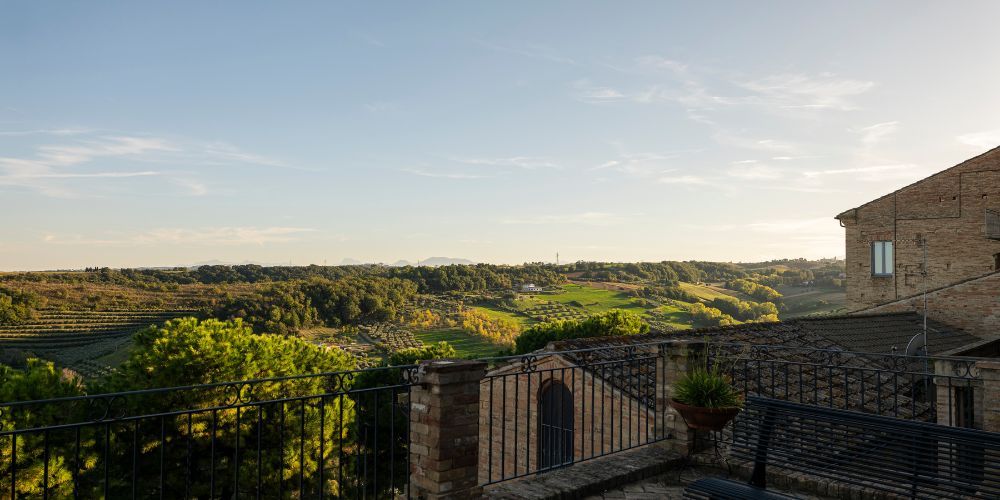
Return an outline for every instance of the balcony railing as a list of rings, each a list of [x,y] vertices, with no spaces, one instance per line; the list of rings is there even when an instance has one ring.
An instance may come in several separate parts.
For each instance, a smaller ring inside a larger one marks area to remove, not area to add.
[[[420,396],[434,389],[416,382],[416,365],[21,402],[0,402],[0,498],[44,497],[121,498],[213,498],[396,497],[409,494],[411,436],[447,436],[465,429],[426,429],[437,421],[409,422]],[[455,397],[478,406],[478,426],[470,422],[467,437],[477,436],[480,448],[477,471],[480,486],[543,472],[664,440],[682,430],[683,422],[667,406],[672,377],[693,366],[711,366],[726,372],[744,393],[818,406],[955,426],[981,426],[973,389],[982,386],[974,359],[873,354],[801,347],[662,340],[642,343],[618,338],[606,346],[490,359],[487,375],[475,379]],[[732,443],[733,428],[716,437]]]
[[[414,366],[341,372],[0,404],[0,498],[222,498],[389,497],[403,491],[409,475],[408,400]]]

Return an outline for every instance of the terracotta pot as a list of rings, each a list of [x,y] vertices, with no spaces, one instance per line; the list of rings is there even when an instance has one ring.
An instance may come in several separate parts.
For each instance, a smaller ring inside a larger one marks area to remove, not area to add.
[[[720,431],[742,410],[738,407],[712,408],[698,407],[684,404],[672,399],[669,404],[682,416],[689,428],[703,430]]]

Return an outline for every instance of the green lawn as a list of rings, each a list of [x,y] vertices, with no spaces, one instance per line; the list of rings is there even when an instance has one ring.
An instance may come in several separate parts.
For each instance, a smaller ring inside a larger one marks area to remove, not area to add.
[[[414,332],[414,337],[426,344],[436,343],[442,341],[446,341],[456,350],[459,357],[467,358],[474,357],[484,357],[495,356],[501,347],[493,344],[478,336],[469,335],[459,328],[444,329],[421,331]]]

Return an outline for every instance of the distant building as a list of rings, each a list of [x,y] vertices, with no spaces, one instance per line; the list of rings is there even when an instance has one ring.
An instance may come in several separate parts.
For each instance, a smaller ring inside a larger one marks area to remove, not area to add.
[[[846,281],[848,309],[858,312],[922,311],[922,292],[928,290],[928,316],[971,333],[983,336],[1000,333],[1000,188],[1000,147],[836,216],[846,231]]]
[[[524,292],[539,292],[543,291],[543,288],[536,285],[532,283],[527,283],[529,284],[523,284],[521,287],[521,291]]]

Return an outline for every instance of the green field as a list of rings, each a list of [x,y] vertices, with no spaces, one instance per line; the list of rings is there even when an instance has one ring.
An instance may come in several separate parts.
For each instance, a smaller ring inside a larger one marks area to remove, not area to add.
[[[414,332],[414,337],[426,344],[432,344],[442,341],[446,341],[456,350],[459,357],[467,358],[474,357],[484,357],[495,356],[501,347],[493,344],[478,336],[469,335],[460,328],[452,328],[448,329],[430,330]]]
[[[734,297],[743,300],[749,300],[749,298],[744,296],[738,292],[713,285],[699,284],[680,282],[679,285],[681,289],[702,299],[708,301],[721,297]]]
[[[562,285],[563,293],[537,295],[523,301],[527,302],[532,300],[554,302],[569,305],[573,302],[582,304],[584,309],[590,314],[608,311],[614,309],[641,309],[641,307],[632,303],[630,297],[623,293],[618,291],[605,290],[583,285],[573,284]]]
[[[792,286],[779,286],[778,291],[783,294],[782,303],[786,309],[781,315],[781,319],[789,319],[797,317],[838,313],[843,311],[846,305],[846,295],[844,289],[811,288]]]
[[[521,328],[525,328],[535,323],[535,320],[526,316],[492,308],[480,306],[475,306],[470,308],[484,314],[494,319],[500,319],[512,321],[518,324]]]
[[[649,311],[655,319],[664,323],[677,329],[687,329],[691,328],[691,317],[689,312],[685,309],[679,306],[671,304],[666,304]]]

